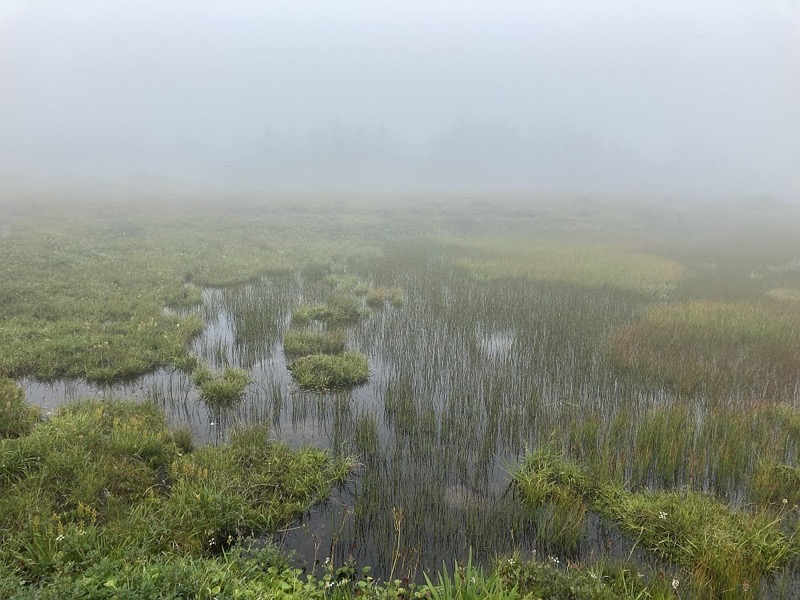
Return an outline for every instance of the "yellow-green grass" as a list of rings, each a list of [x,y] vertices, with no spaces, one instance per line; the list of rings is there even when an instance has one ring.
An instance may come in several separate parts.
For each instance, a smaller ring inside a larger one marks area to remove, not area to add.
[[[329,391],[349,388],[366,382],[369,377],[369,366],[367,357],[359,352],[349,351],[336,355],[319,354],[302,357],[293,362],[289,367],[294,380],[300,388],[315,391]]]
[[[641,252],[625,246],[577,241],[560,238],[511,238],[507,237],[465,238],[443,238],[442,245],[455,255],[455,263],[476,277],[487,279],[507,277],[523,277],[538,280],[596,286],[612,286],[649,294],[664,294],[687,274],[685,268],[674,260]]]
[[[342,328],[323,332],[288,329],[284,336],[284,353],[290,357],[300,357],[315,354],[339,354],[345,351],[346,333]]]
[[[761,386],[765,395],[785,392],[784,386],[794,386],[800,367],[800,308],[779,304],[746,302],[691,301],[677,304],[663,304],[650,307],[640,320],[618,331],[611,341],[612,354],[619,365],[633,372],[653,375],[688,393],[701,389],[707,392],[724,393],[743,385]]]
[[[800,289],[790,288],[774,288],[767,291],[766,294],[769,298],[782,301],[795,302],[800,302]]]

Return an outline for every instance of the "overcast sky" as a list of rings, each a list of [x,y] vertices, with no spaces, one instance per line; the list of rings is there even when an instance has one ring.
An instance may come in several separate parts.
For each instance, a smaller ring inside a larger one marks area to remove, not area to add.
[[[337,1],[73,0],[1,0],[0,11],[0,186],[91,184],[225,190],[529,191],[678,193],[724,195],[769,194],[788,199],[800,197],[800,0],[636,0]]]

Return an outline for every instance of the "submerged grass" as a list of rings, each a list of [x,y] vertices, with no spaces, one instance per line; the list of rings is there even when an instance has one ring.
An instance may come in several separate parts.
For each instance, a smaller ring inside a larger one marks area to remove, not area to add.
[[[349,351],[338,355],[319,354],[302,357],[293,362],[289,367],[293,378],[300,388],[316,391],[328,391],[349,388],[366,382],[369,377],[369,366],[367,357],[363,354],[358,352]]]

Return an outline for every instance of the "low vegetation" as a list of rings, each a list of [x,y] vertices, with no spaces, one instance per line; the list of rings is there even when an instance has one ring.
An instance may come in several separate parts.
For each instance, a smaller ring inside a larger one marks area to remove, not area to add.
[[[339,354],[345,351],[346,345],[346,332],[342,329],[335,329],[331,331],[321,332],[290,329],[284,335],[284,353],[290,357],[300,357],[315,354]]]
[[[0,440],[0,485],[3,501],[0,505],[0,589],[14,590],[8,597],[124,597],[140,597],[150,589],[159,590],[158,597],[213,597],[219,584],[232,596],[236,585],[223,583],[223,573],[230,571],[231,581],[241,581],[259,572],[262,586],[284,579],[301,591],[304,583],[284,574],[285,566],[270,570],[263,553],[220,555],[248,536],[276,530],[304,513],[347,476],[353,464],[313,449],[294,450],[271,440],[264,426],[236,431],[227,447],[207,447],[185,454],[186,444],[166,428],[162,412],[149,403],[85,401],[65,406],[48,421],[36,424],[25,436]]]
[[[231,408],[241,401],[247,386],[251,380],[250,374],[242,369],[226,367],[221,373],[215,373],[206,366],[196,370],[193,376],[193,381],[199,389],[201,399],[211,408]]]
[[[369,377],[369,366],[367,357],[362,353],[351,351],[336,355],[321,354],[306,356],[295,360],[289,367],[294,380],[300,388],[315,391],[335,391],[355,386],[366,382]]]
[[[397,287],[388,288],[380,287],[369,291],[366,297],[366,304],[373,308],[382,308],[387,302],[392,305],[398,307],[403,305],[405,301],[405,295],[402,289]]]
[[[800,526],[788,514],[797,510],[784,503],[778,511],[752,511],[734,510],[711,496],[694,492],[631,492],[619,485],[591,477],[579,466],[544,448],[530,454],[514,476],[514,482],[523,502],[533,510],[538,510],[545,504],[570,507],[573,515],[593,511],[612,522],[639,547],[676,566],[676,582],[683,578],[677,570],[688,575],[693,597],[722,598],[746,598],[762,578],[776,573],[790,561],[800,555]],[[569,523],[569,512],[565,511],[559,517]]]

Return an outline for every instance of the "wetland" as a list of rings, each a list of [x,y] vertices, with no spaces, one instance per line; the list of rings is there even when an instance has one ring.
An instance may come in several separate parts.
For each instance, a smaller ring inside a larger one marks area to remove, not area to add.
[[[800,471],[800,243],[795,233],[800,215],[793,207],[620,204],[612,201],[506,202],[444,198],[439,202],[188,202],[131,209],[131,205],[3,206],[0,360],[2,425],[2,587],[53,598],[84,585],[99,597],[117,587],[140,591],[149,573],[182,598],[178,572],[199,574],[206,597],[285,586],[286,597],[333,597],[332,581],[340,597],[791,598],[798,596]],[[456,591],[466,572],[476,589]],[[225,584],[224,566],[239,574]]]

